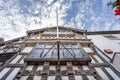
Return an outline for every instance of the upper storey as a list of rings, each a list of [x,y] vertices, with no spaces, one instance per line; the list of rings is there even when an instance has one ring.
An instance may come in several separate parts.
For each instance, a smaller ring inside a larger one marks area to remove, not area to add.
[[[86,33],[85,35],[86,31],[84,30],[83,30],[72,28],[63,27],[59,26],[58,29],[58,33],[57,31],[57,27],[56,26],[54,27],[39,29],[35,30],[27,31],[27,39],[58,39],[57,37],[57,33],[59,35],[59,39],[82,39],[86,39]]]
[[[78,62],[82,64],[89,64],[87,63],[91,61],[91,60],[84,50],[83,51],[83,47],[87,47],[92,43],[89,38],[88,40],[86,36],[86,31],[84,30],[77,29],[73,28],[61,27],[62,26],[56,27],[56,26],[54,27],[39,29],[35,30],[27,31],[27,37],[25,41],[25,45],[28,47],[34,47],[34,49],[26,59],[25,57],[25,60],[28,64],[34,62],[38,62],[43,63],[45,61],[51,62],[49,63],[51,64],[55,63],[54,64],[58,63],[59,64],[64,63],[64,64],[68,61],[72,61],[74,65],[75,64],[77,64],[73,62]]]

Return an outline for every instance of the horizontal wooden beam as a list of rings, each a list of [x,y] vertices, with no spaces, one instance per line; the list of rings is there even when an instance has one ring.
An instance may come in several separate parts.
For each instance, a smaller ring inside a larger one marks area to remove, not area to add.
[[[42,66],[44,62],[48,62],[52,65],[57,65],[57,59],[52,59],[54,58],[48,59],[44,59],[36,58],[38,59],[32,58],[25,58],[24,61],[28,63],[26,64],[42,64]],[[71,62],[73,64],[77,64],[75,65],[82,64],[87,64],[92,61],[91,60],[90,58],[74,58],[76,59],[72,58],[70,59],[64,58],[66,59],[60,59],[60,63],[61,65],[65,65],[67,62]]]
[[[79,40],[31,40],[29,41],[25,41],[25,43],[47,43],[45,42],[49,43],[53,43],[58,41],[66,43],[68,42],[71,43],[77,43],[75,42],[84,43],[93,43],[91,41],[87,41],[81,40],[83,41]]]

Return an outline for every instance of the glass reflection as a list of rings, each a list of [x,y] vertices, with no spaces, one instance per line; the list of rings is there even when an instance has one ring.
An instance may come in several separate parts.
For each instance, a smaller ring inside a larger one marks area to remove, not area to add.
[[[2,63],[4,62],[0,62],[0,65],[4,64]]]
[[[57,58],[57,49],[54,48],[54,52],[53,50],[54,53],[54,57],[52,58]]]
[[[75,43],[76,44],[72,44],[72,48],[79,48],[77,44]]]
[[[75,57],[77,58],[81,58],[85,55],[84,54],[81,49],[73,49],[74,53],[75,53]]]
[[[34,49],[31,53],[30,57],[33,58],[39,58],[42,51],[43,50],[38,49],[40,50],[36,49]]]
[[[47,55],[45,56],[45,58],[52,58],[52,50],[51,50],[48,52],[48,50],[47,51],[48,53],[47,53]],[[46,53],[45,54],[46,54]]]
[[[71,45],[69,44],[64,44],[64,47],[67,48],[71,48]]]
[[[54,44],[46,44],[45,48],[51,48],[53,45]]]
[[[45,45],[43,44],[38,44],[34,47],[37,48],[44,48]]]
[[[71,54],[67,49],[64,49],[64,58],[73,58],[72,54],[71,56],[72,52]]]
[[[49,49],[44,49],[42,57],[44,57],[44,55],[46,55]],[[45,56],[46,57],[46,56]]]
[[[51,44],[45,44],[47,45],[43,44],[38,44],[36,45],[34,50],[32,51],[30,56],[33,58],[57,58],[58,53],[57,48],[57,44],[55,45],[50,43]],[[75,43],[70,44],[72,43],[63,43],[61,44],[60,45],[60,58],[83,58],[85,56],[85,52],[81,49],[79,44]],[[54,47],[52,46],[54,45]]]

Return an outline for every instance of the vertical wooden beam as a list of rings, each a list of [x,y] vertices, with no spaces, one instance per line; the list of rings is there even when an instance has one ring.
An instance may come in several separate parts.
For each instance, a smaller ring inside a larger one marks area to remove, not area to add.
[[[56,19],[57,25],[56,23],[57,27],[57,38],[59,38],[59,33],[58,22],[58,8],[56,8]]]
[[[41,80],[47,80],[49,72],[49,62],[45,62],[43,66],[43,71],[41,72],[42,76]]]
[[[57,59],[58,65],[60,65],[60,43],[61,42],[57,41],[57,57],[58,61]]]

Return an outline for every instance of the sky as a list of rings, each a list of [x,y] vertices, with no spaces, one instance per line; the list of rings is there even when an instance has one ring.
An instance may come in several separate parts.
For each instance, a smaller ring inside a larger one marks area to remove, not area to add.
[[[0,0],[0,37],[2,37],[6,40],[12,39],[15,38],[26,35],[26,31],[36,29],[40,29],[40,28],[56,26],[56,8],[58,11],[58,22],[59,26],[72,27],[86,30],[91,31],[110,30],[120,30],[120,24],[118,20],[119,20],[120,16],[115,16],[114,13],[114,9],[111,9],[113,8],[107,6],[107,2],[108,3],[112,0]]]

